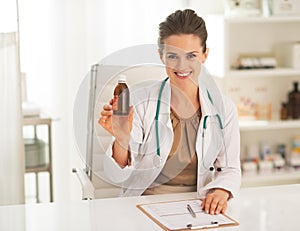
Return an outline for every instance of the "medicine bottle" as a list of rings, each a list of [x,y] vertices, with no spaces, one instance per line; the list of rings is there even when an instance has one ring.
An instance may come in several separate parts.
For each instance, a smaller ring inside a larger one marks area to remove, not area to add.
[[[280,119],[283,120],[287,120],[288,118],[288,110],[287,103],[282,102],[280,112]]]
[[[118,97],[117,104],[117,109],[113,111],[113,114],[116,115],[128,115],[129,113],[129,108],[130,94],[128,86],[126,82],[126,76],[124,75],[119,75],[118,79],[118,83],[116,86],[114,90],[114,99],[115,99],[117,95],[117,99]]]
[[[293,91],[289,92],[288,97],[288,111],[289,117],[293,118],[291,119],[296,119],[300,118],[300,92],[298,88],[298,82],[293,82],[294,87]]]

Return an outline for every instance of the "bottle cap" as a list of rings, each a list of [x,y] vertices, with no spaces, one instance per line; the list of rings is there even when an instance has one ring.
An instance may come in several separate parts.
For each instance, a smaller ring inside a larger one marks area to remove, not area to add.
[[[126,76],[121,74],[122,75],[118,75],[118,82],[126,82]]]

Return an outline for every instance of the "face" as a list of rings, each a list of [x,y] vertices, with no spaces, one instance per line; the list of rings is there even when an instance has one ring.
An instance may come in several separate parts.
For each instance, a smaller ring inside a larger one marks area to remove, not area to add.
[[[201,68],[201,64],[206,60],[207,56],[207,51],[203,54],[203,48],[201,44],[201,40],[198,36],[191,34],[182,34],[180,35],[172,35],[164,39],[164,48],[161,57],[162,62],[165,64],[167,73],[170,78],[171,83],[182,89],[188,89],[192,87],[198,86],[198,79],[200,72]]]

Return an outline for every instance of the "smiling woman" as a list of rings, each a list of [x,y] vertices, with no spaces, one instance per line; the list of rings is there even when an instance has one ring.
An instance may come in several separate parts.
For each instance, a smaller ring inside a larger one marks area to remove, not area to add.
[[[166,72],[170,79],[170,83],[173,85],[171,97],[171,108],[182,118],[190,118],[200,106],[198,84],[198,80],[201,68],[201,64],[206,60],[206,53],[202,53],[201,38],[193,34],[181,34],[179,35],[173,35],[169,36],[163,40],[164,44],[163,49],[161,52],[161,58],[166,67]]]
[[[187,11],[182,15],[180,11],[176,11],[175,13],[168,16],[165,21],[159,24],[159,36],[158,40],[159,46],[159,51],[162,62],[166,65],[166,69],[167,73],[170,78],[170,83],[174,85],[177,88],[184,92],[185,97],[180,93],[180,97],[176,97],[175,90],[173,90],[172,96],[174,100],[170,102],[182,102],[182,100],[175,100],[185,98],[194,105],[195,108],[199,108],[198,89],[198,79],[201,68],[201,64],[205,62],[208,54],[208,50],[206,46],[207,32],[204,20],[200,17],[195,17],[194,11]],[[185,105],[187,103],[181,103],[181,105]],[[175,103],[172,107],[176,108]],[[177,111],[186,111],[184,110],[174,110]]]
[[[193,34],[181,34],[179,35],[173,35],[169,36],[163,40],[163,50],[160,52],[162,61],[166,66],[166,71],[170,79],[170,83],[172,84],[185,93],[185,95],[189,97],[190,102],[199,103],[197,94],[198,90],[198,79],[200,72],[201,68],[201,64],[206,60],[207,54],[207,50],[203,53],[203,48],[201,44],[201,38]],[[195,107],[198,108],[200,104],[196,104]]]
[[[206,213],[216,214],[225,212],[228,199],[236,196],[240,186],[241,178],[239,155],[239,131],[237,111],[232,101],[224,97],[203,65],[209,52],[206,46],[207,33],[204,20],[192,9],[177,10],[159,24],[159,56],[164,65],[168,77],[163,80],[149,86],[138,89],[132,93],[132,104],[129,115],[125,117],[118,116],[113,113],[116,102],[110,100],[108,104],[103,106],[98,122],[102,127],[114,137],[112,144],[107,149],[107,158],[104,163],[105,174],[111,181],[122,186],[122,196],[131,196],[196,191],[203,201],[201,206]]]

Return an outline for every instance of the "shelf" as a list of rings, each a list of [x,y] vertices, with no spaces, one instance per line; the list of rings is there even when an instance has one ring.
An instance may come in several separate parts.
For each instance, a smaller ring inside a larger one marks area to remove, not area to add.
[[[280,102],[286,102],[287,95],[291,90],[291,82],[300,81],[300,68],[296,69],[288,66],[284,54],[284,49],[278,50],[277,46],[294,42],[299,41],[300,35],[299,24],[300,26],[300,15],[272,16],[268,17],[258,16],[239,16],[207,15],[206,25],[209,35],[207,43],[211,48],[208,60],[206,62],[207,67],[213,76],[219,78],[222,91],[231,98],[236,105],[240,105],[242,97],[248,98],[253,102],[263,105],[271,104],[273,116],[271,121],[265,120],[251,120],[251,117],[240,117],[239,126],[241,133],[241,141],[240,145],[241,155],[241,159],[246,158],[249,147],[256,145],[259,149],[262,141],[267,141],[271,145],[275,147],[281,144],[285,144],[287,154],[290,150],[291,146],[291,138],[300,131],[300,119],[296,120],[280,120]],[[281,184],[300,183],[300,170],[287,169],[285,172],[272,172],[268,174],[243,175],[242,182],[243,187]],[[240,70],[234,69],[233,65],[241,54],[272,54],[276,58],[277,64],[277,68],[261,69],[252,69]]]
[[[276,68],[272,69],[261,69],[241,70],[231,70],[227,73],[225,74],[226,76],[226,78],[250,78],[257,77],[261,78],[266,77],[282,77],[284,78],[294,76],[300,76],[300,69],[286,68]]]
[[[25,172],[28,173],[32,173],[45,172],[49,172],[50,170],[49,165],[43,165],[45,166],[31,167],[26,167]]]
[[[268,185],[285,184],[289,184],[300,183],[300,171],[292,170],[287,170],[284,172],[274,172],[262,175],[263,174],[259,174],[248,176],[242,176],[242,187],[248,187],[257,186]]]
[[[50,125],[52,120],[52,119],[48,117],[44,117],[40,116],[42,117],[23,117],[23,124],[24,126],[29,125]]]
[[[232,17],[228,16],[224,17],[225,22],[232,23],[242,23],[240,24],[249,23],[289,23],[300,22],[300,15],[288,15],[286,16],[271,16],[267,17],[261,16],[251,16],[247,17],[243,16],[234,16],[236,17],[230,16]]]
[[[49,117],[42,115],[40,116],[33,116],[23,117],[23,126],[31,126],[33,130],[34,138],[34,139],[38,139],[39,136],[37,127],[41,125],[43,125],[47,126],[47,137],[48,141],[46,146],[48,150],[48,163],[42,162],[38,162],[38,164],[44,164],[34,167],[26,167],[25,165],[25,173],[35,173],[36,193],[36,202],[40,202],[39,195],[39,173],[42,172],[48,172],[49,174],[49,180],[50,202],[53,202],[53,184],[52,163],[52,123],[53,119]],[[32,153],[35,155],[41,155],[42,153],[36,151],[39,151],[39,149],[35,148]],[[25,136],[24,139],[26,138]]]
[[[253,131],[262,130],[281,129],[300,129],[300,120],[297,120],[275,121],[255,120],[257,121],[239,121],[240,132],[241,131]]]

